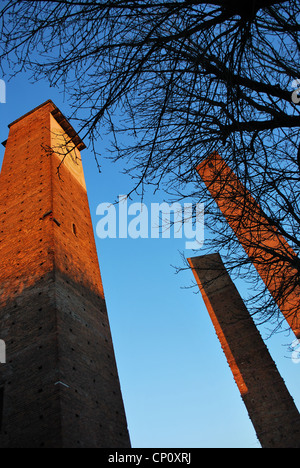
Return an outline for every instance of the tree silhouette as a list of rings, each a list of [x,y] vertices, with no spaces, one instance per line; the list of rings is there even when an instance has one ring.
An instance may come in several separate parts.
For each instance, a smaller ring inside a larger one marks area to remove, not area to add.
[[[251,281],[255,276],[234,235],[210,197],[195,168],[213,152],[218,152],[235,173],[279,232],[286,238],[298,256],[300,247],[299,230],[300,213],[299,208],[300,177],[299,172],[299,106],[292,100],[293,84],[300,76],[300,44],[299,40],[300,6],[297,0],[285,1],[257,0],[243,2],[236,0],[210,1],[126,1],[122,0],[76,1],[5,1],[1,13],[1,66],[15,73],[29,68],[36,79],[48,79],[51,85],[64,87],[73,109],[72,119],[77,119],[82,139],[88,137],[97,157],[95,141],[104,130],[112,135],[113,161],[123,161],[127,171],[133,178],[132,191],[142,192],[147,185],[163,188],[169,200],[193,197],[195,201],[206,202],[206,222],[212,232],[206,245],[208,251],[223,249],[229,265],[240,275],[242,270]],[[276,315],[275,304],[266,299],[265,291],[261,289],[257,308],[269,316]],[[300,271],[299,264],[293,258],[294,266]]]

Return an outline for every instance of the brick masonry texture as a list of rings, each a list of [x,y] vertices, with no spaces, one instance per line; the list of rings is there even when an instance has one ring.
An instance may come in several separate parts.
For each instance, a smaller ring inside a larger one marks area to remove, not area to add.
[[[265,344],[226,269],[219,254],[214,254],[188,259],[195,277],[231,370],[256,432],[258,438],[263,448],[300,448],[300,416],[293,400],[289,393]]]
[[[63,137],[67,142],[74,133],[52,101],[48,101],[11,125],[0,179],[0,336],[7,344],[7,365],[0,365],[0,387],[3,400],[0,434],[0,447],[21,448],[130,448],[130,442],[103,290],[80,154],[70,140],[67,149],[59,148]]]

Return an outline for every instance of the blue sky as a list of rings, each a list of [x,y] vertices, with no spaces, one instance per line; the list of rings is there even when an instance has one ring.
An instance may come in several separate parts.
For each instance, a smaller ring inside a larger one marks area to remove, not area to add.
[[[133,447],[178,448],[229,448],[234,447],[255,448],[260,446],[201,297],[195,289],[186,288],[193,283],[192,271],[187,271],[176,275],[172,265],[180,266],[182,262],[180,252],[184,251],[186,256],[196,255],[191,251],[185,251],[185,239],[102,239],[96,238],[100,265],[126,413]],[[0,137],[3,142],[8,136],[8,124],[48,99],[52,99],[64,114],[68,115],[69,107],[59,89],[50,88],[46,82],[30,84],[27,74],[16,77],[7,83],[6,104],[0,104]],[[131,181],[128,176],[121,174],[122,164],[113,164],[106,159],[102,161],[102,174],[98,173],[92,152],[87,148],[82,154],[92,218],[95,231],[99,218],[96,214],[97,205],[104,202],[112,202],[121,194],[126,194],[131,187]],[[271,353],[296,403],[300,409],[300,364],[293,363],[287,347],[293,340],[293,335],[280,334],[266,341]],[[105,155],[110,140],[104,134],[97,144],[97,150]],[[163,202],[163,193],[153,196],[149,191],[146,195],[145,203]],[[237,284],[241,294],[247,294],[244,284],[239,280]],[[2,163],[4,148],[0,148],[0,163]],[[267,327],[262,327],[262,335],[267,336]],[[140,202],[139,198],[135,197],[132,202]]]

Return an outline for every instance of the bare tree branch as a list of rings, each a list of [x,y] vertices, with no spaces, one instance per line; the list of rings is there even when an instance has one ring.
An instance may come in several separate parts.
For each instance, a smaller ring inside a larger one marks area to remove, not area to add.
[[[155,189],[162,187],[168,197],[180,199],[187,197],[206,203],[206,217],[210,235],[206,244],[207,251],[222,250],[227,253],[227,266],[256,283],[256,278],[237,241],[196,173],[195,168],[214,151],[219,152],[260,206],[267,220],[289,241],[297,256],[286,258],[299,272],[294,285],[299,283],[300,219],[299,199],[300,191],[300,107],[292,101],[293,81],[300,77],[300,6],[298,1],[260,0],[221,0],[211,1],[191,0],[157,1],[91,0],[13,1],[3,3],[0,13],[1,42],[0,49],[0,67],[10,75],[30,69],[35,79],[48,79],[51,85],[63,87],[73,109],[73,114],[67,117],[77,120],[83,138],[89,138],[91,146],[95,149],[98,135],[106,130],[112,137],[112,161],[123,161],[134,181],[132,190],[143,191],[148,184]],[[270,318],[279,316],[275,306],[262,289],[260,294],[254,294],[255,301],[253,310],[259,309]],[[272,253],[273,262],[282,261],[281,252],[266,252],[269,260]],[[283,296],[285,285],[277,292]]]

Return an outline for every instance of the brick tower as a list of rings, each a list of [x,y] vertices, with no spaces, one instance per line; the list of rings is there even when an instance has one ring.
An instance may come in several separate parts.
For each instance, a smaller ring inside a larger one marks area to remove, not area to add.
[[[11,124],[0,179],[0,335],[6,344],[6,365],[0,365],[0,448],[130,448],[130,443],[103,291],[80,153],[85,146],[74,130],[52,101],[48,101]]]
[[[294,266],[299,260],[296,254],[275,226],[272,226],[258,204],[218,153],[213,154],[197,167],[198,172],[228,223],[234,232],[278,306],[289,325],[297,338],[300,338],[300,286],[298,281],[299,271]]]
[[[244,303],[229,275],[218,253],[189,259],[189,263],[192,269],[207,308],[231,370],[261,444],[263,448],[300,448],[300,415],[271,356]]]

